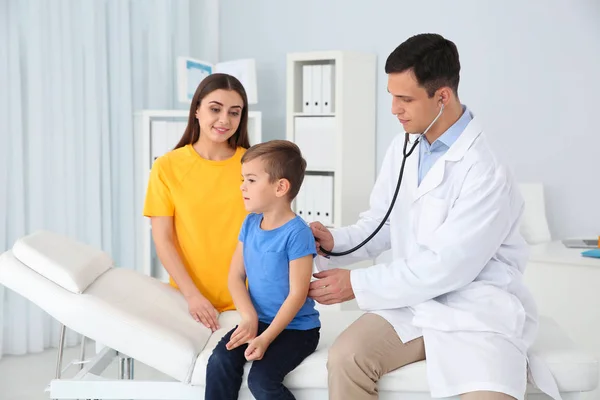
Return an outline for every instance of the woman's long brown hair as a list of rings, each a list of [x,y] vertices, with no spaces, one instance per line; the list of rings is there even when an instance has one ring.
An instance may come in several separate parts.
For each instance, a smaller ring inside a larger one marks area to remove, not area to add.
[[[229,138],[228,143],[232,149],[236,149],[237,147],[250,148],[247,128],[248,122],[248,104],[247,95],[243,86],[239,80],[233,76],[221,73],[214,73],[203,79],[198,86],[193,97],[190,108],[187,126],[183,135],[175,148],[176,149],[189,144],[193,144],[200,138],[200,127],[199,122],[196,118],[196,112],[201,103],[202,99],[215,90],[223,89],[236,91],[241,97],[243,101],[240,123],[235,133]]]

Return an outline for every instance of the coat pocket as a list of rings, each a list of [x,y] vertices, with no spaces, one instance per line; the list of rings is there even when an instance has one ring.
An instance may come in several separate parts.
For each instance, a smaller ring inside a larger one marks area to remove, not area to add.
[[[446,200],[425,195],[423,198],[418,218],[416,233],[416,239],[419,244],[427,244],[431,239],[436,230],[442,225],[446,218],[448,213],[448,205]]]

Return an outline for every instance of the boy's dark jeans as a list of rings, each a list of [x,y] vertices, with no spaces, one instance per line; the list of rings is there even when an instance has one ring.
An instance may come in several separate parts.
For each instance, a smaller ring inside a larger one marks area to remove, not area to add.
[[[308,330],[283,330],[267,349],[261,360],[253,361],[248,378],[248,386],[253,396],[258,400],[296,399],[293,395],[282,383],[285,376],[295,368],[308,356],[315,351],[319,341],[320,329],[316,328]],[[232,350],[227,350],[225,346],[237,327],[226,334],[217,345],[208,361],[205,391],[205,400],[236,400],[241,386],[244,366],[246,361],[244,354],[247,344]],[[263,333],[269,325],[259,321],[257,336]]]

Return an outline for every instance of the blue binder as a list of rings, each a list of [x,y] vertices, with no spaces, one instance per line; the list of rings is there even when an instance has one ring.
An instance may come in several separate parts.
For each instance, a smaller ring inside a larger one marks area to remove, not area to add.
[[[587,257],[589,257],[600,258],[600,248],[596,249],[593,249],[581,252],[582,256]]]

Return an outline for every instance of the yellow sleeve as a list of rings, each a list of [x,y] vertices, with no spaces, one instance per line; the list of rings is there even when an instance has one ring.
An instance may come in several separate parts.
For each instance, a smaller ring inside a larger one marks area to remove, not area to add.
[[[145,217],[162,216],[174,216],[174,206],[168,181],[164,169],[164,164],[167,160],[160,156],[154,163],[152,167],[149,179],[144,206],[143,213]]]

